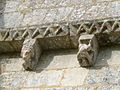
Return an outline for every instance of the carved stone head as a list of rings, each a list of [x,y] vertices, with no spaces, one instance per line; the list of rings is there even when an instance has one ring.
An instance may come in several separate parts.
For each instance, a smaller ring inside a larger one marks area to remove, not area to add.
[[[21,51],[21,55],[24,60],[29,60],[34,56],[33,45],[32,46],[33,42],[30,41],[32,40],[27,39],[29,40],[25,40],[23,44],[22,50]]]

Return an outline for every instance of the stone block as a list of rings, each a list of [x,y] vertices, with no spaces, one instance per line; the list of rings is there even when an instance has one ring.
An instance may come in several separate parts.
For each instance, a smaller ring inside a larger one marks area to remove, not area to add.
[[[63,86],[74,86],[83,85],[84,83],[84,81],[89,71],[88,69],[82,68],[76,68],[72,69],[68,69],[64,70],[63,79],[62,77],[61,84]]]
[[[104,86],[100,86],[96,89],[99,90],[119,90],[120,89],[120,85],[102,85]]]
[[[10,73],[4,73],[0,75],[0,87],[3,88],[1,87],[6,88],[20,88],[22,85],[28,74],[28,72],[12,72]]]
[[[0,65],[1,67],[1,73],[8,72],[19,71],[23,71],[24,70],[22,64],[24,63],[22,61],[16,64],[12,63],[13,64],[2,64]]]
[[[8,53],[10,54],[7,53],[5,54],[1,54],[0,57],[0,64],[8,64],[15,63],[19,63],[19,60],[21,60],[20,55],[20,53]]]
[[[56,7],[54,8],[58,7],[56,8],[63,7],[75,6],[79,5],[77,6],[82,5],[87,6],[92,4],[92,0],[86,0],[88,1],[80,0],[51,0],[53,1],[49,0],[46,0],[42,3],[41,8],[52,8]]]
[[[61,8],[55,8],[50,10],[46,16],[44,20],[45,23],[50,23],[54,22],[52,23],[57,22],[63,22],[68,21],[68,18],[70,14],[73,9],[73,7],[67,7],[69,8],[63,7],[59,7]]]
[[[98,19],[102,19],[108,17],[109,17],[109,13],[106,13],[108,9],[107,7],[109,3],[108,2],[104,2],[102,3],[98,3],[87,10],[81,18],[83,20],[89,20]],[[110,7],[109,8],[110,10]]]
[[[0,90],[22,90],[19,88],[0,88]]]
[[[37,10],[33,10],[33,12],[30,12],[26,14],[23,20],[22,25],[22,26],[33,25],[38,25],[44,23],[43,20],[46,16],[46,15],[48,12],[48,10],[46,9],[35,9]]]
[[[71,0],[71,4],[78,5],[82,5],[87,6],[92,5],[92,1],[94,0],[86,0],[88,1],[80,0]]]
[[[23,14],[25,14],[29,13],[34,9],[36,4],[36,0],[20,0],[20,4],[18,8],[18,11]]]
[[[52,37],[52,33],[50,33],[47,37],[43,39],[39,39],[39,42],[42,42],[40,44],[44,51],[45,50],[50,50],[63,49],[70,49],[71,48],[70,41],[68,34],[68,32],[66,31],[64,32],[59,33],[61,34],[57,34],[59,35],[55,37],[57,38],[49,37],[51,38],[46,38],[51,35]]]
[[[4,8],[4,13],[12,12],[16,12],[20,3],[20,0],[5,0],[3,4],[5,5]]]
[[[101,48],[98,56],[97,59],[95,66],[107,66],[116,65],[120,65],[119,54],[120,56],[120,47],[118,46],[111,46],[107,47],[109,46],[105,46]]]
[[[42,55],[37,66],[37,71],[41,70],[42,69],[48,69],[46,70],[52,69],[56,70],[59,69],[72,68],[79,67],[79,63],[77,59],[76,52],[77,54],[77,50],[56,50],[54,51],[45,51]]]
[[[107,2],[97,3],[91,7],[91,8],[87,10],[82,18],[82,19],[87,20],[98,19],[102,19],[110,17],[116,17],[120,16],[120,7],[119,9],[120,5],[120,1],[115,1],[111,2]]]
[[[120,67],[118,66],[109,66],[111,67],[107,66],[105,67],[96,67],[90,68],[90,70],[84,82],[86,84],[92,84],[90,85],[99,84],[119,84],[120,82],[120,74],[119,70],[120,72]]]
[[[46,88],[40,88],[40,90],[94,90],[95,88],[94,87],[84,86],[78,86],[76,87],[58,87]]]
[[[22,90],[43,90],[40,88],[21,88],[23,89],[19,89]]]
[[[97,3],[100,2],[107,2],[116,1],[118,0],[96,0]],[[95,0],[94,0],[94,1],[95,1]]]
[[[2,25],[0,27],[12,28],[13,27],[19,27],[22,21],[23,17],[24,16],[17,12],[13,12],[11,13],[7,13],[3,15],[5,16],[1,17],[2,21]]]
[[[3,27],[4,25],[4,15],[2,13],[0,16],[0,27]]]
[[[115,0],[117,1],[114,1],[108,4],[108,5],[106,9],[107,9],[106,13],[108,14],[106,14],[107,16],[108,17],[116,17],[120,16],[120,1],[119,0]]]
[[[44,71],[38,72],[29,73],[29,74],[25,80],[25,81],[22,87],[26,87],[24,88],[31,87],[43,87],[52,86],[56,86],[60,85],[60,81],[63,75],[63,70],[52,70],[48,71]]]
[[[51,7],[55,7],[59,5],[58,4],[62,1],[60,0],[44,0],[44,1],[41,6],[42,8],[46,8],[47,6],[47,8]]]
[[[19,53],[13,53],[11,54],[1,54],[0,59],[0,65],[1,73],[12,72],[19,71],[23,71],[24,70],[22,66],[23,62],[24,62],[22,58],[21,59]]]
[[[86,6],[81,5],[79,6],[74,7],[74,8],[70,15],[69,20],[72,21],[79,21],[88,8],[88,6],[84,7]]]

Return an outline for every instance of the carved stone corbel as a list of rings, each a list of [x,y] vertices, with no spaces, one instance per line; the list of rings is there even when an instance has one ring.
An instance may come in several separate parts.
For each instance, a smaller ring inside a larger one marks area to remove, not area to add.
[[[79,62],[82,67],[88,67],[93,66],[97,57],[98,52],[98,48],[99,48],[97,40],[95,36],[96,35],[81,35],[79,38],[79,50],[77,54],[77,58]]]
[[[23,64],[24,69],[27,70],[35,70],[36,66],[36,64],[37,64],[42,52],[42,50],[39,44],[38,43],[37,39],[27,39],[23,42],[23,46],[21,51],[21,55],[25,62]]]

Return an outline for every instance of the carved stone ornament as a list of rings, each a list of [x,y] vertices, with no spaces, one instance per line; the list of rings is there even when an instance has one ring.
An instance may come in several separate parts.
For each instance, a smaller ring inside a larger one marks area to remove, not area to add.
[[[23,67],[27,70],[34,70],[36,65],[37,65],[37,64],[42,52],[42,50],[39,44],[38,43],[37,39],[27,39],[23,42],[23,46],[21,51],[21,55],[25,62],[23,63]]]
[[[3,43],[0,43],[0,51],[1,53],[6,52],[20,52],[21,49],[21,55],[25,62],[24,61],[23,67],[27,70],[34,70],[37,63],[38,63],[38,59],[40,59],[41,55],[44,50],[53,49],[74,49],[78,48],[77,58],[79,62],[82,67],[86,67],[93,66],[96,60],[98,54],[99,48],[100,47],[106,45],[111,45],[112,43],[116,44],[120,44],[120,19],[118,18],[111,18],[113,19],[96,20],[86,21],[74,22],[66,23],[68,22],[61,23],[44,25],[25,27],[9,28],[5,28],[0,30],[0,41]]]
[[[77,54],[78,62],[79,60],[80,65],[84,67],[93,66],[97,57],[98,51],[98,47],[99,49],[97,40],[95,36],[96,35],[82,35],[81,37],[80,35],[79,42],[79,50]]]

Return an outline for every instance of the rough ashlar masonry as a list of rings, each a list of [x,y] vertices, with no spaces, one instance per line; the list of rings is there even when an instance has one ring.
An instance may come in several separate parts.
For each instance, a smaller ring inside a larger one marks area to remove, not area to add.
[[[120,0],[0,0],[0,90],[120,90],[120,62],[119,60],[120,56]],[[24,43],[28,40],[31,41],[26,44]],[[93,66],[91,67],[81,67],[84,66]],[[94,44],[98,42],[98,45]],[[96,40],[92,38],[96,38]],[[95,60],[92,58],[96,58]]]

